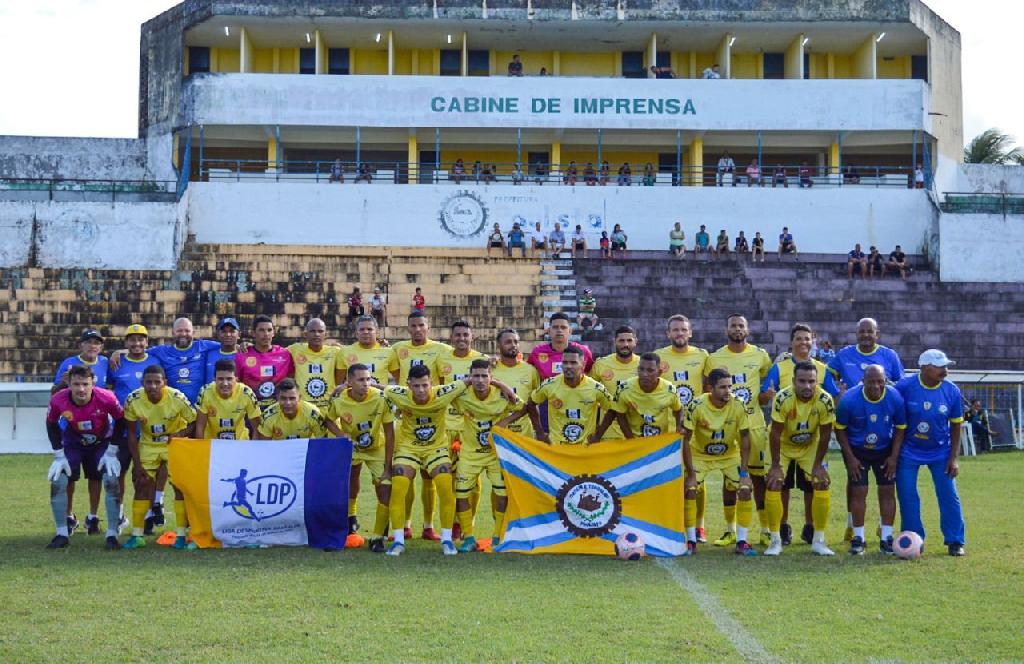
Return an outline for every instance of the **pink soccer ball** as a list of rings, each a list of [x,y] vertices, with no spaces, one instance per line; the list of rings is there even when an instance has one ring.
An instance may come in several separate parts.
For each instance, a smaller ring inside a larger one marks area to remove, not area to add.
[[[923,540],[916,532],[910,531],[902,531],[893,539],[893,551],[896,556],[902,559],[911,560],[918,558],[922,554],[923,546]]]
[[[619,559],[634,561],[639,560],[645,556],[645,545],[640,535],[634,532],[625,532],[618,537],[615,542],[615,554]]]

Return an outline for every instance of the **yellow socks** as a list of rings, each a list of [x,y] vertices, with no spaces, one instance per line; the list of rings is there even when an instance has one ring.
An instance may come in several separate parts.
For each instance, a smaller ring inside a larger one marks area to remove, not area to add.
[[[389,513],[389,506],[382,504],[378,501],[376,509],[375,519],[372,534],[378,537],[386,535],[386,531],[390,516]]]
[[[500,538],[504,528],[506,511],[499,511],[495,509],[494,512],[494,537]]]
[[[422,488],[421,499],[423,511],[423,524],[424,528],[433,527],[435,501],[437,496],[434,479],[422,478]]]
[[[348,516],[353,516],[357,515],[357,505],[358,501],[357,498],[350,498],[349,501],[348,512]]]
[[[403,475],[394,475],[391,479],[392,485],[389,506],[389,515],[392,531],[396,542],[404,543],[404,526],[406,519],[406,498],[411,486],[411,480]]]
[[[436,491],[439,500],[440,508],[440,525],[442,532],[446,531],[450,531],[454,524],[455,512],[455,498],[452,474],[447,473],[439,473],[433,480],[433,487]]]
[[[780,532],[783,510],[781,491],[767,490],[765,500],[766,507],[764,511],[766,515],[768,523],[768,528],[771,533],[775,534]],[[761,512],[759,509],[759,517]]]
[[[687,498],[684,501],[684,525],[687,529],[696,528],[697,524],[698,504],[698,498],[691,499]]]
[[[457,512],[458,519],[462,529],[462,535],[463,539],[474,535],[473,519],[471,510]]]
[[[146,515],[150,508],[151,501],[135,499],[132,504],[132,536],[143,536],[144,530],[144,526]]]
[[[699,484],[696,500],[696,504],[695,521],[691,524],[695,527],[703,527],[705,518],[706,504],[707,494],[705,484]]]
[[[188,518],[184,500],[175,499],[174,504],[174,510],[176,521],[176,534],[179,536],[185,536],[188,525]]]
[[[815,489],[813,493],[812,506],[812,519],[815,532],[821,532],[825,530],[827,525],[830,509],[830,489],[821,490]]]
[[[735,532],[736,526],[736,506],[735,505],[725,505],[723,508],[724,517],[727,525],[727,530]],[[696,520],[696,513],[695,518]]]

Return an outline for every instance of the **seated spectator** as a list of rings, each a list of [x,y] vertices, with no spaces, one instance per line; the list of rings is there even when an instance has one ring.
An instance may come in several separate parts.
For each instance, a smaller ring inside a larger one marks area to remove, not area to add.
[[[795,260],[799,261],[797,247],[794,240],[793,235],[789,232],[788,227],[783,227],[782,232],[779,236],[778,255],[779,261],[781,261],[782,255],[791,253],[794,254]]]
[[[333,182],[344,183],[344,168],[340,159],[336,159],[332,166],[331,165],[329,182]]]
[[[508,63],[507,70],[508,76],[513,77],[523,77],[523,65],[518,54],[514,54],[511,62]]]
[[[507,249],[509,258],[512,256],[512,250],[517,248],[521,250],[521,255],[524,259],[526,256],[526,237],[524,232],[518,223],[514,223],[512,228],[509,232]]]
[[[772,186],[773,188],[780,184],[787,188],[788,188],[788,180],[786,171],[782,164],[778,164],[773,172],[772,179]]]
[[[992,437],[997,435],[997,432],[991,429],[989,416],[987,410],[982,409],[982,402],[978,399],[971,399],[970,407],[964,414],[964,421],[970,425],[977,452],[986,452],[991,450]]]
[[[704,70],[702,74],[702,78],[712,80],[716,80],[721,78],[720,69],[719,65],[716,63],[711,67]]]
[[[752,241],[751,246],[751,254],[752,262],[759,262],[763,263],[765,260],[764,240],[759,232],[755,232],[755,236]]]
[[[487,248],[488,257],[492,255],[492,250],[496,249],[499,251],[499,255],[505,251],[505,242],[503,234],[498,223],[494,223],[492,231],[488,237]]]
[[[611,249],[610,240],[607,231],[602,231],[601,237],[599,241],[600,252],[602,258],[611,258]]]
[[[595,170],[593,165],[591,162],[587,162],[584,171],[584,178],[586,186],[593,186],[597,184],[597,179]]]
[[[621,251],[621,257],[625,258],[626,256],[628,238],[622,229],[620,224],[616,224],[611,235],[611,246],[612,252],[617,251]]]
[[[849,184],[851,185],[860,183],[860,177],[858,169],[853,165],[848,165],[845,169],[843,175],[843,180],[844,184]]]
[[[652,66],[649,68],[654,78],[665,79],[673,79],[677,77],[671,67],[666,67]]]
[[[706,226],[702,224],[698,232],[695,237],[694,252],[695,258],[699,257],[700,254],[710,254],[712,250],[710,243],[710,237],[706,230]]]
[[[474,162],[472,174],[475,182],[477,184],[480,184],[482,173],[482,165],[479,159]]]
[[[576,163],[573,159],[570,163],[563,175],[563,184],[573,186],[576,184],[578,173]]]
[[[483,164],[481,168],[481,173],[482,179],[485,185],[493,182],[493,173],[491,164]]]
[[[372,171],[369,163],[363,162],[358,165],[357,176],[354,182],[357,183],[364,180],[367,184],[370,184],[372,180]]]
[[[653,166],[651,162],[646,162],[643,173],[643,178],[642,182],[643,186],[654,186],[656,179],[656,175]]]
[[[386,298],[382,293],[380,287],[375,287],[372,295],[370,299],[371,314],[377,322],[378,326],[382,328],[386,326],[386,311],[387,307]]]
[[[603,186],[607,185],[610,177],[610,167],[609,162],[606,160],[602,162],[599,171],[599,184]]]
[[[761,175],[759,166],[756,159],[752,159],[751,163],[746,167],[745,171],[748,187],[756,186],[761,186]]]
[[[618,181],[617,179],[618,186],[631,186],[631,169],[628,162],[624,162],[618,170]]]
[[[457,185],[461,183],[465,175],[465,166],[462,158],[459,158],[453,163],[451,177]]]
[[[412,300],[413,311],[425,312],[425,298],[420,287],[416,287]]]
[[[547,239],[541,228],[541,223],[536,221],[534,230],[531,233],[531,242],[535,257],[539,252],[542,253],[547,247]]]
[[[848,252],[848,259],[847,264],[848,278],[852,278],[855,273],[860,275],[862,279],[865,278],[867,271],[867,265],[866,256],[862,250],[861,245],[857,243],[854,249]]]
[[[365,314],[362,302],[362,295],[358,287],[354,287],[353,291],[348,298],[348,313],[347,320],[348,324],[351,324],[353,320]]]
[[[914,188],[919,189],[923,189],[925,185],[925,175],[921,164],[916,164],[914,172]]]
[[[541,67],[540,71],[539,72],[539,76],[544,77],[548,76],[549,75],[547,70],[546,67]]]
[[[599,318],[596,313],[596,298],[593,297],[591,288],[584,288],[581,296],[578,300],[578,306],[577,323],[583,333],[591,329],[600,329],[599,324]]]
[[[550,248],[553,257],[557,258],[561,252],[565,249],[565,237],[564,233],[561,229],[559,222],[555,222],[554,229],[549,236]]]
[[[514,185],[521,185],[524,179],[524,175],[520,163],[515,163],[512,173],[512,181]]]
[[[718,161],[716,175],[716,182],[719,187],[724,186],[725,181],[729,181],[732,186],[735,186],[735,171],[736,169],[734,161],[726,150],[723,155]]]
[[[670,242],[669,253],[679,258],[683,258],[686,252],[685,245],[685,233],[681,228],[681,222],[675,222],[674,227],[670,232]]]
[[[714,255],[717,256],[727,256],[730,251],[730,245],[729,238],[725,229],[721,229],[716,241],[716,245]]]
[[[548,171],[546,166],[543,162],[538,162],[535,166],[534,175],[535,173],[535,180],[536,184],[541,185],[547,180],[548,175]]]
[[[801,188],[810,188],[813,186],[813,182],[811,178],[812,170],[807,160],[804,160],[798,170],[799,186]]]
[[[746,253],[749,251],[748,241],[744,234],[744,231],[740,230],[738,236],[735,241],[735,245],[734,250],[737,254],[741,254]]]
[[[587,248],[586,237],[582,229],[581,225],[577,224],[574,232],[571,238],[571,253],[573,258],[577,258],[577,251],[582,252],[582,257],[586,258],[586,252]]]
[[[895,250],[889,254],[888,261],[882,268],[882,277],[884,278],[886,271],[890,269],[894,271],[898,270],[902,279],[906,280],[907,276],[908,266],[906,256],[902,250],[900,245],[896,245]]]
[[[867,258],[868,278],[881,277],[884,267],[882,255],[879,252],[875,246],[870,246]]]

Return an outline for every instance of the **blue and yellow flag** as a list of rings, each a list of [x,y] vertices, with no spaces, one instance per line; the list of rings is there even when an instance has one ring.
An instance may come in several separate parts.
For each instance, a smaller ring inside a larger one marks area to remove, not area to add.
[[[680,437],[676,434],[619,441],[606,441],[592,446],[574,445],[548,445],[501,428],[495,428],[492,437],[506,480],[508,503],[505,527],[496,552],[597,554],[610,556],[614,551],[614,542],[621,533],[634,532],[642,536],[649,556],[676,556],[687,549],[683,521],[683,473]]]

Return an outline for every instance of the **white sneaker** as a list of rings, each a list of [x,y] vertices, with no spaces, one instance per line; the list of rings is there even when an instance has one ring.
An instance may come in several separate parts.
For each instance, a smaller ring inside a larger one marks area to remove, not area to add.
[[[391,556],[400,556],[405,550],[404,544],[397,542],[393,542],[384,555]]]
[[[815,532],[811,547],[812,552],[821,556],[833,556],[836,554],[825,544],[824,532]]]
[[[448,556],[452,556],[457,555],[458,552],[452,541],[448,540],[449,541],[442,541],[441,546],[443,555]]]
[[[768,547],[762,554],[766,556],[780,556],[783,550],[781,535],[777,533],[773,533],[770,537],[770,542]]]

